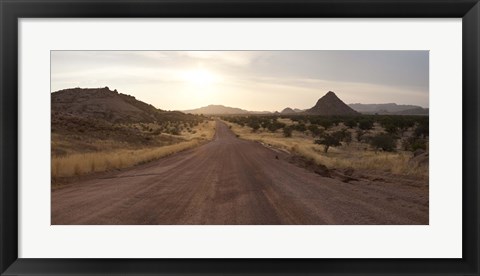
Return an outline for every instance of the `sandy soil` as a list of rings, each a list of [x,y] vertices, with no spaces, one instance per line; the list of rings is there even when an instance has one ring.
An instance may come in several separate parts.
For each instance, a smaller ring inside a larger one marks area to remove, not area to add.
[[[345,182],[335,178],[324,177],[291,163],[287,154],[267,148],[258,143],[237,138],[224,123],[217,122],[217,131],[213,140],[207,144],[143,165],[126,170],[106,173],[75,182],[58,189],[52,189],[52,224],[102,224],[106,225],[115,224],[131,225],[142,224],[245,224],[266,224],[270,225],[287,224],[428,224],[428,184],[389,176]]]

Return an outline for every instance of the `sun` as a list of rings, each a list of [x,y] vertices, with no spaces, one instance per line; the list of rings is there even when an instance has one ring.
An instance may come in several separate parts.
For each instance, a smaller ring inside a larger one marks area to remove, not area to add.
[[[192,70],[185,73],[184,76],[185,80],[193,84],[200,86],[204,86],[209,85],[215,82],[216,78],[214,74],[207,70],[202,68]]]

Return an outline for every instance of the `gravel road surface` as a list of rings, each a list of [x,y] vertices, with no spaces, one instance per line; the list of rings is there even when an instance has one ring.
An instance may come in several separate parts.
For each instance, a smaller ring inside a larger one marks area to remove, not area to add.
[[[265,147],[258,143],[237,138],[223,122],[217,122],[216,134],[212,141],[199,147],[185,151],[142,165],[126,170],[104,173],[52,190],[52,225],[70,224],[81,225],[101,224],[105,225],[118,224],[126,225],[149,224],[171,225],[176,224],[242,224],[246,225],[257,224],[277,225],[286,224],[428,224],[428,185],[406,185],[401,181],[397,183],[372,181],[345,182],[321,176],[288,162],[288,155]]]

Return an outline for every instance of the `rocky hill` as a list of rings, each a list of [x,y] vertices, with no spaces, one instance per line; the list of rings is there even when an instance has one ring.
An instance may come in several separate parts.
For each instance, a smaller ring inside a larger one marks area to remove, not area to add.
[[[111,123],[117,123],[158,122],[172,120],[188,120],[191,115],[187,115],[177,111],[166,111],[158,109],[151,105],[138,100],[132,96],[120,93],[115,90],[111,90],[107,87],[103,88],[74,88],[62,90],[51,93],[51,108],[52,114],[63,114],[76,117],[97,119],[104,120]]]
[[[223,105],[208,105],[208,106],[197,108],[198,109],[187,110],[181,111],[183,112],[193,114],[215,115],[232,115],[253,114],[269,114],[272,112],[264,111],[250,111],[238,108],[225,106]]]
[[[111,91],[108,87],[103,88],[90,88],[86,89],[78,88],[66,89],[51,93],[51,124],[52,144],[51,149],[52,155],[61,156],[70,153],[102,151],[107,144],[109,148],[140,148],[148,146],[160,146],[175,143],[183,140],[173,135],[179,134],[182,129],[190,128],[205,120],[206,117],[186,114],[176,111],[164,111],[138,100],[131,96],[119,93],[115,90]]]
[[[292,109],[293,108],[288,107],[284,109],[279,113],[287,115],[290,114],[294,114],[297,112]]]
[[[359,113],[350,107],[337,97],[335,93],[330,90],[328,93],[318,100],[316,104],[311,108],[305,111],[305,114],[315,115],[330,116],[348,116],[359,115]]]

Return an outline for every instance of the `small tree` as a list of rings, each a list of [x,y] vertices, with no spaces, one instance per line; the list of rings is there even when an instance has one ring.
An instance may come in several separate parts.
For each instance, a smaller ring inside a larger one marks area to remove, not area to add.
[[[429,134],[429,128],[428,124],[419,124],[415,129],[415,131],[414,132],[416,137],[423,138],[427,137]]]
[[[320,138],[315,140],[314,143],[324,145],[324,152],[327,153],[330,146],[339,146],[341,145],[339,137],[339,135],[324,133]]]
[[[307,129],[305,124],[304,123],[300,123],[296,125],[295,126],[295,130],[299,131],[300,132],[305,132]]]
[[[333,122],[332,121],[327,119],[327,120],[320,121],[319,124],[326,130],[332,126],[333,126]]]
[[[385,131],[389,133],[390,134],[394,135],[398,133],[398,127],[393,124],[386,124],[384,127]]]
[[[256,132],[260,127],[260,126],[261,125],[256,122],[252,122],[248,124],[250,125],[249,126],[252,128],[252,132]]]
[[[268,127],[269,131],[273,132],[277,131],[277,130],[285,127],[286,125],[284,123],[278,122],[276,120]]]
[[[359,130],[358,129],[356,133],[357,135],[357,141],[360,142],[364,140],[364,136],[366,133],[366,132],[360,129]]]
[[[283,129],[283,133],[285,137],[291,137],[292,135],[292,128],[289,126],[285,126]]]
[[[345,131],[344,134],[344,136],[342,140],[343,141],[348,145],[352,142],[352,133],[348,131]]]
[[[323,133],[323,129],[320,129],[317,125],[313,124],[311,124],[308,126],[308,130],[312,133],[310,134],[314,137],[321,135]]]
[[[337,131],[332,133],[332,135],[338,138],[338,140],[343,141],[344,137],[345,138],[347,131],[346,133],[346,129],[342,129],[344,130]]]
[[[406,150],[414,152],[419,149],[426,150],[427,148],[427,140],[425,139],[413,137],[409,137],[408,139],[404,140],[402,145],[405,151]]]
[[[358,125],[357,124],[356,120],[352,119],[350,119],[345,122],[343,123],[349,128],[354,128]]]
[[[366,119],[364,119],[359,122],[359,128],[363,130],[369,130],[373,128],[374,122],[370,120]]]
[[[385,151],[394,151],[396,147],[396,142],[395,137],[389,134],[380,134],[375,136],[370,139],[370,145],[374,147],[376,152],[379,148]]]
[[[171,133],[169,134],[176,135],[180,135],[180,131],[176,125],[175,127],[171,127],[169,132]]]

